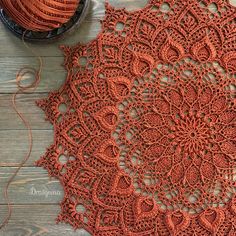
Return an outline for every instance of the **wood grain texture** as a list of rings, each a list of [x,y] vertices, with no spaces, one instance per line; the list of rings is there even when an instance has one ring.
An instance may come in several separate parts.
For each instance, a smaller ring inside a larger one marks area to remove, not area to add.
[[[43,66],[42,79],[35,93],[26,94],[22,94],[17,97],[17,106],[32,126],[34,140],[32,154],[29,160],[21,170],[10,187],[9,194],[13,207],[13,213],[9,223],[4,231],[0,231],[0,236],[65,236],[73,236],[75,235],[88,236],[89,234],[82,230],[74,232],[70,225],[59,224],[55,225],[55,219],[60,211],[59,203],[63,196],[63,190],[58,180],[48,178],[47,172],[41,168],[34,167],[34,163],[39,157],[45,153],[45,149],[53,142],[53,129],[52,125],[44,120],[44,114],[41,109],[35,106],[35,100],[45,98],[49,91],[58,89],[64,82],[66,77],[66,72],[61,65],[64,59],[61,50],[57,47],[62,44],[73,45],[79,42],[85,43],[94,39],[101,30],[100,21],[104,15],[104,0],[91,0],[89,12],[84,22],[79,29],[64,39],[52,44],[30,44],[30,46],[43,60]],[[27,132],[20,121],[12,108],[12,94],[16,91],[15,76],[17,71],[25,65],[37,66],[37,59],[33,57],[31,52],[25,48],[21,40],[15,37],[0,23],[0,37],[1,41],[0,52],[0,153],[0,222],[7,213],[7,208],[3,196],[3,192],[6,182],[24,157],[28,149],[28,145]],[[127,10],[136,10],[144,6],[148,0],[109,0],[110,4],[118,8],[126,7]],[[23,83],[26,84],[33,80],[31,77],[25,77]],[[232,4],[236,5],[236,0],[231,0]]]
[[[18,174],[12,183],[9,189],[9,197],[11,201],[14,205],[41,204],[53,204],[57,205],[63,198],[64,193],[62,187],[57,179],[53,178],[49,179],[48,176],[47,171],[41,168],[35,167],[23,167]],[[6,183],[9,178],[13,173],[17,167],[0,167],[0,196],[3,196],[4,187]],[[4,199],[0,197],[0,206],[6,203]]]
[[[8,57],[0,58],[0,62],[1,68],[8,68],[1,70],[0,77],[0,93],[12,93],[16,91],[16,87],[15,78],[17,72],[22,68],[29,65],[35,68],[38,66],[38,60],[33,57],[18,57],[14,58]],[[63,83],[66,76],[66,72],[62,64],[65,58],[61,57],[43,57],[43,66],[41,76],[41,80],[39,85],[35,92],[40,92],[38,93],[47,92],[59,88]],[[26,85],[33,81],[33,77],[29,74],[24,76],[21,84]]]
[[[17,97],[17,106],[21,113],[22,112],[26,119],[30,122],[32,129],[41,130],[52,130],[53,128],[51,124],[49,122],[45,121],[45,115],[40,108],[35,105],[35,101],[39,99],[45,98],[47,95],[47,93],[37,94],[39,93],[34,93],[32,94],[19,94]],[[3,130],[24,130],[25,128],[26,127],[22,126],[22,122],[18,117],[12,107],[12,94],[0,94],[0,109],[1,113],[0,118],[0,131]]]
[[[57,216],[60,211],[59,205],[51,205],[47,204],[43,205],[35,204],[37,205],[13,205],[13,211],[12,216],[7,227],[2,231],[0,233],[1,236],[89,236],[90,234],[83,230],[74,231],[69,225],[63,224],[56,224],[55,220]],[[0,204],[0,218],[3,218],[7,212],[6,206]]]
[[[19,164],[25,156],[28,150],[28,135],[26,130],[0,130],[0,167],[14,166],[18,166]],[[25,166],[34,166],[34,162],[41,156],[45,153],[46,148],[50,146],[53,142],[53,130],[33,130],[33,147],[30,159],[26,162]]]

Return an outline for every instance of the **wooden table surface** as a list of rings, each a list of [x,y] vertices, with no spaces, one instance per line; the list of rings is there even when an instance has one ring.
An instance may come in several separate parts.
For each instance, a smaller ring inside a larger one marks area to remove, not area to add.
[[[67,73],[61,65],[64,59],[62,52],[58,49],[58,45],[63,44],[67,44],[72,45],[79,41],[85,43],[95,38],[100,29],[100,24],[99,20],[104,16],[104,0],[92,0],[88,14],[82,26],[74,33],[65,39],[49,45],[31,45],[38,55],[42,56],[44,65],[42,75],[42,79],[36,91],[30,94],[22,94],[18,96],[17,105],[26,118],[32,124],[34,142],[32,154],[29,160],[20,171],[9,189],[9,194],[13,207],[13,213],[8,225],[0,232],[0,236],[16,236],[43,235],[56,236],[90,235],[82,230],[75,232],[70,225],[62,224],[56,225],[55,220],[60,210],[59,201],[61,201],[63,196],[63,192],[61,187],[57,180],[49,178],[46,171],[41,168],[35,167],[34,163],[40,156],[44,154],[45,150],[53,141],[53,128],[49,123],[44,121],[44,114],[41,109],[35,106],[35,100],[46,97],[48,92],[59,88],[63,83]],[[20,68],[27,65],[36,66],[38,62],[25,47],[21,41],[6,30],[2,24],[0,24],[0,221],[6,215],[7,211],[6,203],[3,197],[3,193],[6,182],[27,153],[28,147],[27,131],[13,110],[11,101],[12,95],[16,90],[15,75]],[[109,0],[110,4],[117,7],[125,7],[129,10],[134,10],[142,7],[146,4],[147,0]],[[32,78],[25,77],[24,83],[29,83]],[[231,0],[234,5],[236,5],[236,0]]]

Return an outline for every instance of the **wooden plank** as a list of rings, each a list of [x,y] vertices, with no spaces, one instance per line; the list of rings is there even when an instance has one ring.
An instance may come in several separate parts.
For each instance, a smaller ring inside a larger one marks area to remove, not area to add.
[[[27,131],[25,130],[14,130],[10,131],[6,130],[2,130],[0,133],[0,166],[17,166],[21,163],[25,156],[28,151],[28,147],[29,147]],[[33,130],[33,147],[31,155],[29,159],[25,164],[25,166],[34,166],[35,161],[39,159],[46,151],[46,148],[50,146],[53,142],[53,130]]]
[[[55,205],[15,205],[13,207],[12,216],[8,224],[0,233],[1,236],[66,236],[89,236],[90,234],[86,232],[86,231],[82,229],[75,231],[74,232],[73,228],[68,224],[61,223],[56,225],[55,220],[60,211],[60,207]],[[0,220],[7,214],[7,206],[0,206]]]
[[[104,0],[92,0],[88,15],[87,15],[86,19],[80,27],[75,32],[68,36],[64,39],[58,41],[52,44],[46,44],[42,45],[38,44],[30,45],[35,51],[38,55],[45,56],[61,56],[61,52],[58,48],[58,45],[65,44],[71,45],[77,43],[75,42],[80,42],[85,43],[95,38],[100,31],[101,30],[100,21],[104,15]],[[4,47],[1,47],[0,53],[0,57],[12,57],[31,56],[31,52],[28,51],[20,40],[14,36],[7,30],[5,28],[1,23],[0,26],[0,31],[1,45],[4,45]],[[147,0],[139,0],[135,1],[135,5],[133,0],[118,0],[120,1],[113,0],[109,0],[110,4],[117,7],[126,7],[130,10],[138,9],[144,6]]]
[[[41,94],[35,93],[31,94],[21,94],[17,95],[17,101],[16,103],[19,110],[30,123],[32,128],[32,129],[43,130],[48,129],[52,130],[52,126],[49,121],[45,121],[45,115],[41,108],[37,107],[35,103],[36,100],[42,99],[47,97],[46,93]],[[0,94],[0,113],[1,111],[0,120],[0,130],[25,130],[25,128],[22,123],[22,122],[17,115],[12,106],[12,94]]]
[[[143,7],[147,4],[148,0],[118,0],[120,1],[114,0],[108,0],[109,4],[117,8],[124,8],[124,7],[129,11],[133,11],[138,10]],[[101,19],[104,15],[104,0],[91,0],[91,9],[86,18],[86,20]]]
[[[16,75],[18,71],[24,67],[29,66],[38,69],[38,60],[33,57],[18,57],[14,58],[7,57],[3,58],[0,58],[0,93],[11,93],[15,92],[17,88],[16,85]],[[34,92],[48,92],[56,89],[60,87],[63,83],[66,77],[67,72],[62,65],[63,61],[64,61],[64,57],[42,57],[43,63],[43,67],[41,75],[41,80],[38,87]],[[22,79],[22,84],[27,85],[33,82],[34,77],[30,74],[26,74]]]
[[[85,43],[95,38],[97,34],[100,30],[100,21],[94,21],[92,22],[85,22],[81,25],[79,29],[69,36],[69,35],[65,38],[53,43],[47,44],[29,44],[31,48],[35,51],[37,55],[42,56],[61,56],[61,50],[57,47],[62,44],[74,45],[77,42],[81,42]],[[0,32],[1,44],[6,46],[2,47],[1,46],[0,57],[13,57],[32,56],[32,52],[27,49],[20,39],[17,38],[10,32],[0,23]]]
[[[13,205],[32,204],[58,204],[63,199],[64,193],[61,185],[57,179],[53,178],[50,179],[48,175],[46,170],[40,167],[22,167],[21,169],[10,186],[9,191],[9,196],[10,200]],[[17,167],[0,167],[0,205],[6,204],[4,197],[3,199],[4,193],[4,188],[7,182],[12,175],[15,171]]]
[[[34,141],[33,151],[29,160],[19,173],[9,189],[10,198],[14,204],[12,218],[4,231],[0,231],[0,236],[43,235],[58,236],[90,235],[84,231],[78,231],[74,232],[70,225],[55,225],[55,219],[60,210],[59,203],[63,195],[63,191],[61,186],[57,180],[53,179],[50,180],[46,171],[41,168],[33,167],[34,163],[39,157],[45,153],[45,149],[53,142],[53,132],[52,127],[49,123],[44,121],[44,114],[39,108],[35,106],[34,101],[41,98],[46,97],[46,92],[59,88],[65,79],[66,73],[61,64],[63,60],[63,55],[57,46],[61,44],[67,44],[71,45],[80,42],[85,43],[95,38],[100,30],[100,25],[99,21],[104,15],[104,0],[93,0],[90,9],[85,21],[77,31],[65,39],[52,44],[44,45],[31,45],[38,55],[43,56],[44,66],[42,76],[42,80],[35,94],[19,95],[17,101],[18,106],[32,125]],[[36,66],[37,61],[25,47],[21,41],[15,37],[0,24],[0,36],[1,40],[0,59],[0,96],[0,192],[2,196],[5,184],[16,168],[26,153],[28,145],[27,133],[13,110],[11,106],[11,100],[12,94],[16,89],[14,76],[19,69],[26,65]],[[134,10],[138,9],[146,4],[147,0],[109,0],[110,4],[119,7],[125,7],[129,10]],[[6,215],[7,208],[2,197],[0,199],[0,220]],[[26,77],[24,83],[26,83],[31,79]],[[236,5],[236,0],[229,0],[234,4]]]
[[[229,3],[235,7],[236,7],[236,0],[229,0]]]

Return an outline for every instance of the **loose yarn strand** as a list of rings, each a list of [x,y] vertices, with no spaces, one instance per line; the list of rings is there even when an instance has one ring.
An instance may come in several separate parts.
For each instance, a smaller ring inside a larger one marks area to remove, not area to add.
[[[25,31],[22,37],[22,41],[26,48],[37,58],[39,62],[39,67],[37,71],[35,68],[29,67],[25,67],[19,70],[16,75],[16,82],[18,90],[13,94],[12,99],[12,104],[13,108],[23,123],[26,128],[28,132],[29,148],[27,153],[25,157],[19,165],[16,170],[7,182],[4,192],[4,196],[7,203],[8,211],[8,212],[2,223],[0,225],[0,229],[4,228],[4,226],[6,226],[8,222],[11,217],[12,212],[12,208],[10,200],[8,194],[8,190],[10,185],[20,170],[24,165],[30,157],[32,150],[33,142],[32,129],[30,124],[23,115],[18,109],[16,103],[16,99],[18,94],[22,93],[26,93],[29,89],[33,89],[34,92],[40,81],[40,77],[43,65],[42,58],[35,53],[34,50],[27,45],[24,39],[25,33],[28,31]],[[34,77],[34,81],[30,84],[25,86],[20,84],[23,78],[26,74],[32,74]]]

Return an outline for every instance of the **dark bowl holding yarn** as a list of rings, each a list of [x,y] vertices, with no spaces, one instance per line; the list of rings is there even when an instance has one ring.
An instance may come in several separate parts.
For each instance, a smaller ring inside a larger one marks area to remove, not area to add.
[[[24,36],[24,40],[34,42],[47,42],[54,41],[64,36],[68,33],[76,29],[81,23],[84,19],[88,10],[89,6],[90,0],[56,0],[57,5],[52,5],[49,0],[36,0],[32,1],[18,0],[0,0],[0,18],[4,25],[15,35],[20,38]]]

